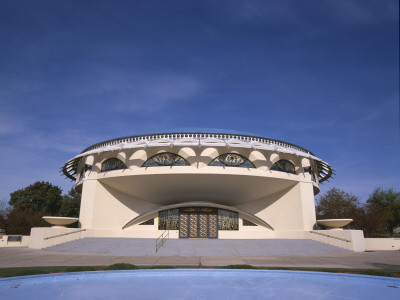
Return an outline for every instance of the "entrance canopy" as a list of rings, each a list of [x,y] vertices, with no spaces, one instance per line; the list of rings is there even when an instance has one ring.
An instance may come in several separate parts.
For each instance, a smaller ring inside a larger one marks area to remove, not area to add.
[[[150,218],[154,214],[160,211],[173,209],[177,208],[196,207],[203,207],[218,208],[232,211],[237,212],[244,217],[249,221],[261,226],[265,227],[271,230],[274,230],[273,227],[266,222],[256,216],[253,215],[236,208],[219,204],[208,202],[185,202],[187,203],[182,203],[171,205],[163,206],[158,208],[158,209],[147,212],[136,217],[124,225],[122,229],[124,229],[128,227],[145,221]]]

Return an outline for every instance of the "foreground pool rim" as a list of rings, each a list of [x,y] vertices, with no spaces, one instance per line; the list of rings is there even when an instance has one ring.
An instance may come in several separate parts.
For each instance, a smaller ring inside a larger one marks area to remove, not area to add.
[[[51,299],[58,295],[62,299],[70,297],[77,297],[77,299],[91,299],[95,293],[101,293],[104,299],[116,298],[123,299],[135,298],[140,299],[154,299],[162,296],[166,299],[191,299],[195,296],[200,296],[208,300],[211,296],[220,299],[239,299],[246,295],[254,299],[273,297],[279,296],[285,298],[294,296],[298,299],[307,299],[311,296],[317,295],[321,299],[334,299],[338,297],[346,297],[346,299],[375,299],[384,295],[386,299],[400,299],[400,278],[352,274],[305,271],[228,269],[152,269],[142,270],[92,271],[35,275],[3,278],[0,279],[0,295],[5,299],[17,299],[29,295],[31,299]]]

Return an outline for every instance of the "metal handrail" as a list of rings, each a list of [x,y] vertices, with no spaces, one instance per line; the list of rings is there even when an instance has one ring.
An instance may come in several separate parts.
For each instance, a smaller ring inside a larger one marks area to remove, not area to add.
[[[85,229],[82,229],[75,231],[62,234],[52,236],[44,238],[44,240],[53,239],[51,238],[59,237],[71,234],[80,232],[85,231],[87,230]]]
[[[342,238],[333,236],[318,232],[312,231],[309,232],[312,233],[327,237],[343,241],[347,242],[351,242],[351,240],[349,240]]]
[[[159,248],[163,247],[164,243],[164,240],[167,238],[169,238],[169,230],[165,230],[156,240],[156,253],[158,252]],[[165,236],[163,235],[166,234]]]

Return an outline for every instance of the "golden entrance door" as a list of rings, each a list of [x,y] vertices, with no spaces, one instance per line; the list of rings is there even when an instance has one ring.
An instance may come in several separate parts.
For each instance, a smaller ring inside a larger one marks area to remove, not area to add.
[[[197,238],[198,236],[198,214],[196,213],[190,213],[189,216],[189,238]]]
[[[182,238],[188,238],[188,213],[184,212],[182,212],[180,213],[179,226],[179,237]]]
[[[213,208],[199,208],[184,208],[180,209],[180,232],[179,234],[180,238],[218,238],[217,210]]]
[[[218,217],[217,212],[213,213],[208,215],[209,219],[208,226],[209,238],[218,238]]]

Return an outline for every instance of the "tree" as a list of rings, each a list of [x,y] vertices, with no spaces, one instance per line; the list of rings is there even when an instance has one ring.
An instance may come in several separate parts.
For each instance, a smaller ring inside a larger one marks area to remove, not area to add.
[[[318,220],[319,219],[333,219],[350,218],[354,220],[350,225],[353,228],[361,229],[362,225],[362,218],[364,214],[363,208],[359,201],[358,197],[348,193],[336,188],[332,188],[317,199],[316,210]]]
[[[51,225],[42,219],[43,214],[28,208],[25,208],[17,206],[12,209],[8,209],[8,210],[5,214],[0,216],[0,227],[5,230],[8,235],[17,234],[25,235],[29,235],[32,227],[47,227]]]
[[[20,234],[29,235],[31,227],[45,227],[52,226],[41,218],[45,215],[56,216],[79,217],[80,202],[81,194],[75,188],[71,188],[68,194],[63,196],[61,195],[62,191],[59,187],[55,186],[48,182],[38,181],[29,186],[11,193],[9,203],[11,206],[7,207],[4,203],[0,203],[0,228],[5,229],[7,234]]]
[[[19,207],[25,209],[29,209],[36,212],[40,212],[44,214],[51,215],[56,215],[60,208],[62,197],[62,190],[57,186],[55,186],[48,182],[38,181],[22,189],[16,191],[10,194],[10,199],[9,204],[15,207]]]
[[[61,202],[61,206],[59,212],[59,216],[68,217],[79,217],[80,207],[81,197],[81,193],[78,192],[75,187],[72,187],[68,193],[68,194],[63,196],[63,198]]]
[[[384,223],[386,224],[387,230],[393,236],[393,229],[400,225],[400,192],[395,192],[392,188],[385,190],[379,186],[377,189],[376,187],[369,197],[367,201],[368,206],[372,209],[380,209],[382,217],[384,218]]]
[[[374,204],[367,204],[364,206],[365,210],[365,214],[362,223],[362,228],[364,232],[365,237],[379,237],[379,234],[383,233],[387,231],[386,220],[387,216],[386,212],[383,208],[378,206]]]

